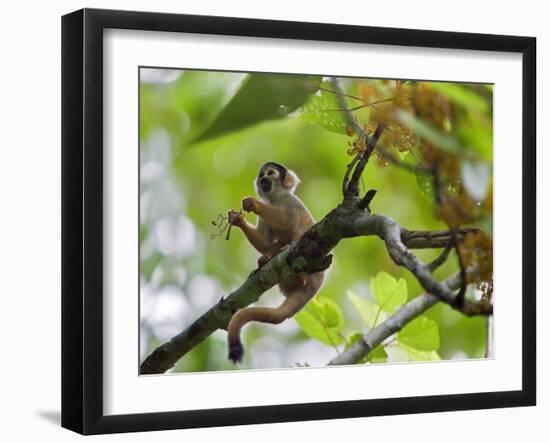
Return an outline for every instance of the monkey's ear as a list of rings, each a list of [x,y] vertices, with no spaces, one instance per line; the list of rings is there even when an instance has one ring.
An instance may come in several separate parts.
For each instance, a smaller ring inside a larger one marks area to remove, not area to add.
[[[295,172],[291,170],[287,170],[287,172],[282,184],[283,184],[283,187],[292,191],[297,187],[300,182],[299,178],[298,177]]]

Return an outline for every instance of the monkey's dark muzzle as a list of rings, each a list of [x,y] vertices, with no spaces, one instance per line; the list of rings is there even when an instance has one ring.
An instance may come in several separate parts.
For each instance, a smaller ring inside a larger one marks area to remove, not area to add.
[[[265,177],[261,179],[259,185],[261,190],[266,193],[270,191],[272,187],[272,183],[271,182],[268,178]]]

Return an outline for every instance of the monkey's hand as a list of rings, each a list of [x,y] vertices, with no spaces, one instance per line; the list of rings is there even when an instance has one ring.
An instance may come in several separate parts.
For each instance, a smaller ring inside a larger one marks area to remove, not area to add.
[[[244,218],[241,213],[232,209],[228,212],[228,220],[230,224],[230,225],[234,226],[241,227],[243,226],[245,222]]]
[[[253,212],[256,213],[257,211],[258,203],[256,199],[252,197],[244,197],[242,201],[242,207],[245,211],[249,212]]]

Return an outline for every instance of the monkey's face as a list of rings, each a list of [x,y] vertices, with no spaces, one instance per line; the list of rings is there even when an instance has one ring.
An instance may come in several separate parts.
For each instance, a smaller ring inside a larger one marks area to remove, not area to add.
[[[258,188],[261,192],[265,194],[269,194],[275,186],[279,185],[281,173],[273,167],[269,166],[261,169],[257,178],[257,184]]]
[[[272,201],[282,194],[292,193],[299,182],[299,181],[295,173],[282,165],[272,162],[264,164],[261,168],[254,184],[260,197]]]

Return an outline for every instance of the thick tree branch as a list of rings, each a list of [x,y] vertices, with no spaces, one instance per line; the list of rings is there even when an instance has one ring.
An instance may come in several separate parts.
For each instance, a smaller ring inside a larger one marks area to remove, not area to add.
[[[394,221],[387,217],[370,214],[368,210],[359,209],[360,198],[348,198],[325,217],[306,232],[295,244],[275,257],[260,269],[252,272],[246,281],[226,298],[210,309],[195,322],[170,340],[153,351],[142,363],[140,369],[141,374],[163,373],[172,367],[184,355],[218,329],[225,329],[231,316],[237,310],[258,300],[262,294],[290,274],[308,274],[329,268],[331,259],[330,252],[342,239],[370,235],[375,235],[383,238],[391,256],[397,264],[404,266],[413,273],[425,289],[447,303],[452,303],[454,296],[451,290],[443,284],[437,282],[423,264],[407,248],[442,247],[449,241],[450,231],[440,231],[432,235],[425,231],[411,231],[403,229]],[[468,315],[491,313],[492,307],[467,302],[462,309]]]
[[[356,363],[366,356],[386,339],[392,335],[400,331],[405,325],[419,316],[428,309],[439,302],[441,300],[432,294],[426,293],[415,298],[404,305],[383,322],[368,332],[359,340],[328,363],[330,365],[348,365]],[[460,285],[460,276],[457,274],[442,283],[448,290],[457,289]]]
[[[452,238],[452,234],[450,230],[438,231],[410,231],[402,228],[401,233],[401,239],[406,246],[411,249],[419,249],[442,248],[447,246]],[[459,241],[463,240],[465,235],[469,233],[474,233],[479,232],[479,228],[464,228],[457,230],[457,237]]]
[[[465,299],[460,301],[463,303],[457,304],[454,292],[445,285],[434,279],[428,266],[422,263],[407,247],[402,240],[402,233],[403,229],[392,219],[388,217],[379,215],[373,215],[366,218],[356,220],[355,227],[356,232],[360,234],[364,232],[377,235],[384,240],[389,253],[395,263],[408,269],[416,278],[425,290],[429,293],[435,295],[441,300],[449,304],[466,315],[488,315],[492,314],[492,305],[482,301],[478,303],[471,302]]]

